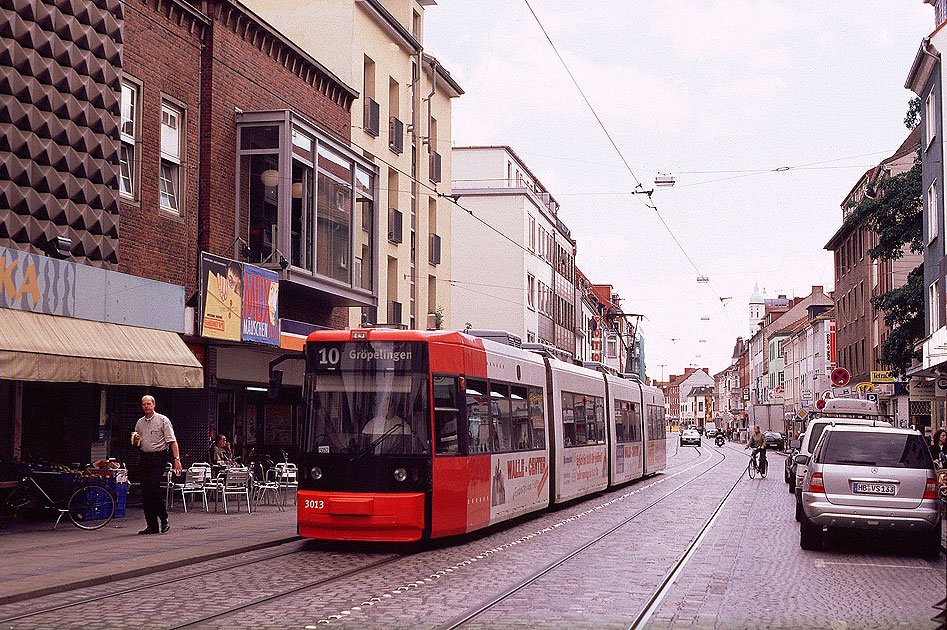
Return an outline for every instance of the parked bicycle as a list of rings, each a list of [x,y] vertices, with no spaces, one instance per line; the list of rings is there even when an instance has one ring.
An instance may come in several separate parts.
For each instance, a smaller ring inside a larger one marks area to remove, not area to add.
[[[756,474],[759,474],[761,478],[765,478],[767,473],[768,460],[762,458],[762,451],[758,455],[755,449],[751,456],[750,456],[747,469],[748,474],[750,478],[755,478]]]
[[[116,496],[95,478],[77,475],[65,483],[61,496],[58,500],[51,496],[60,494],[43,486],[37,479],[45,475],[60,477],[59,473],[45,473],[41,471],[30,471],[11,492],[0,508],[0,527],[5,526],[26,512],[38,509],[56,510],[58,514],[54,528],[58,525],[63,516],[67,515],[72,523],[80,529],[93,530],[103,527],[110,522],[114,515],[116,506]]]

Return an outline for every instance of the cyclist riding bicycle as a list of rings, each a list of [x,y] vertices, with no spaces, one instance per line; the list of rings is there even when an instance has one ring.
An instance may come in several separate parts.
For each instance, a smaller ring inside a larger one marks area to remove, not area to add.
[[[759,470],[765,470],[767,463],[765,449],[766,451],[766,444],[765,437],[762,433],[759,425],[756,425],[752,434],[748,440],[745,449],[749,448],[753,449],[751,457]],[[759,461],[757,462],[756,454],[759,454]]]

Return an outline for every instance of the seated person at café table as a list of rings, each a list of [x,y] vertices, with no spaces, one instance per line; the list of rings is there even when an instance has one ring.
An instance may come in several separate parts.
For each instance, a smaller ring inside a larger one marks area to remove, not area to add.
[[[219,466],[229,466],[232,462],[231,450],[224,434],[221,434],[217,436],[212,449],[212,464]]]

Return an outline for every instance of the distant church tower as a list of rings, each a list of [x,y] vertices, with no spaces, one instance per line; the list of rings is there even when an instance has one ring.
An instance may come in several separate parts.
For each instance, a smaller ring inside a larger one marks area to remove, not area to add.
[[[757,281],[755,284],[753,292],[749,300],[749,315],[750,337],[752,337],[762,323],[765,315],[764,300],[760,292]]]

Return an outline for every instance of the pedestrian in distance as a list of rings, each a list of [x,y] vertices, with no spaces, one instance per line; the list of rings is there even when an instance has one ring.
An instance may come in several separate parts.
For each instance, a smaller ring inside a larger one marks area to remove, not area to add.
[[[931,457],[938,468],[942,468],[947,467],[947,430],[943,429],[939,429],[933,434],[930,449]]]
[[[144,415],[137,421],[131,443],[141,449],[140,467],[142,502],[147,527],[137,533],[141,535],[166,533],[170,526],[161,484],[168,458],[169,450],[173,457],[173,470],[179,474],[183,471],[179,449],[170,420],[167,416],[155,412],[155,399],[150,395],[144,395],[141,402]]]

